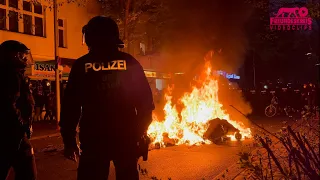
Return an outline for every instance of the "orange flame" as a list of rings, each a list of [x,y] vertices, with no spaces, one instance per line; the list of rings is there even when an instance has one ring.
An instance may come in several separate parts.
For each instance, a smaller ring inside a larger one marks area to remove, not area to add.
[[[185,93],[179,101],[185,106],[180,113],[177,111],[176,106],[172,104],[172,97],[169,88],[169,93],[165,95],[166,103],[164,107],[165,119],[160,122],[155,114],[153,116],[153,121],[149,127],[147,133],[153,139],[153,143],[160,143],[161,146],[165,146],[164,141],[164,134],[168,134],[168,138],[175,140],[175,145],[186,144],[192,145],[209,144],[212,142],[203,138],[203,137],[209,126],[209,121],[216,118],[224,119],[240,131],[242,138],[251,137],[251,132],[250,128],[245,128],[243,123],[231,120],[228,114],[222,109],[223,105],[219,102],[218,93],[218,82],[216,77],[212,75],[212,68],[210,63],[208,60],[205,65],[206,68],[200,80],[202,82],[200,87],[198,88],[194,86],[190,93]],[[234,135],[229,136],[232,140],[236,140]]]

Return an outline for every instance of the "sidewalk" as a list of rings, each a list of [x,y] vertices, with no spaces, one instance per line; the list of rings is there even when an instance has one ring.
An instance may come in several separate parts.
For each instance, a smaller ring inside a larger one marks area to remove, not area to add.
[[[31,139],[32,140],[40,139],[48,137],[59,136],[60,134],[57,123],[54,121],[50,122],[46,121],[41,121],[39,122],[34,122],[32,126],[33,128],[33,133]]]

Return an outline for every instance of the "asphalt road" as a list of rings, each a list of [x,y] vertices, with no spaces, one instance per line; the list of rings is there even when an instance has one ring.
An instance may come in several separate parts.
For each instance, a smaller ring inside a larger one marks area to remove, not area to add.
[[[211,180],[233,165],[233,167],[238,160],[237,153],[246,145],[250,143],[249,140],[241,143],[237,142],[230,142],[229,144],[217,145],[185,146],[177,146],[165,148],[157,150],[153,150],[149,152],[149,160],[146,162],[140,162],[140,168],[148,170],[148,175],[140,176],[143,179],[150,179],[154,176],[163,180],[170,178],[173,180],[202,180],[203,178]],[[36,154],[36,159],[38,171],[38,180],[76,180],[76,175],[77,163],[65,159],[62,155],[63,145],[60,137],[50,137],[52,138],[37,139],[32,141]],[[283,119],[273,120],[263,118],[259,119],[255,122],[267,127],[271,131],[275,131],[281,127]],[[114,167],[111,164],[109,179],[111,180],[115,179]],[[12,180],[12,175],[8,179],[8,180]]]
[[[224,145],[213,145],[191,146],[176,146],[149,151],[149,160],[145,162],[140,161],[140,168],[147,170],[148,174],[139,176],[144,180],[154,177],[165,179],[172,178],[172,180],[193,180],[205,178],[206,179],[212,179],[237,161],[237,152],[239,152],[241,146],[238,142],[234,142]],[[33,143],[36,155],[36,160],[38,172],[38,180],[76,180],[76,175],[77,163],[65,159],[62,155],[63,148],[61,138],[59,137],[52,137],[39,140],[34,140]],[[114,167],[111,163],[109,179],[111,180],[115,179]],[[13,180],[13,175],[11,174],[8,180]]]

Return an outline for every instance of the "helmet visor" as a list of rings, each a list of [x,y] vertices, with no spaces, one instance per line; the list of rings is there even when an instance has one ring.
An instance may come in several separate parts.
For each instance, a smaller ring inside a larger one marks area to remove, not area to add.
[[[30,50],[26,50],[28,51],[20,52],[18,53],[18,57],[20,61],[28,66],[30,66],[34,64],[34,60],[33,58]]]

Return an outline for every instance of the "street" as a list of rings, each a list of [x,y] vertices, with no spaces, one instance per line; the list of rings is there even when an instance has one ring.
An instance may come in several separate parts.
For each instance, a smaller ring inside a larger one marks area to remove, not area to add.
[[[160,150],[153,150],[149,152],[149,161],[139,163],[141,168],[147,170],[148,176],[141,176],[141,179],[150,179],[154,176],[162,179],[170,177],[175,180],[186,179],[192,180],[205,178],[206,179],[212,179],[237,161],[237,153],[241,147],[237,142],[235,142],[228,145],[214,145],[192,146],[191,147],[185,146],[177,146],[159,149]],[[63,146],[60,137],[54,137],[45,139],[33,141],[36,153],[36,157],[38,172],[38,176],[39,180],[45,179],[48,180],[54,180],[58,179],[65,180],[71,180],[76,178],[76,173],[77,163],[65,159],[62,155]],[[115,179],[114,167],[111,166],[109,179]]]
[[[247,140],[241,143],[239,142],[232,142],[222,145],[217,145],[213,144],[209,145],[193,146],[177,146],[153,150],[149,152],[149,158],[147,162],[140,162],[140,169],[147,169],[148,175],[140,175],[141,179],[150,179],[154,177],[165,179],[171,178],[174,180],[192,180],[213,179],[227,169],[232,173],[231,171],[238,171],[239,169],[230,170],[230,165],[237,168],[236,164],[238,160],[237,154],[245,144],[246,145],[250,144],[251,140]],[[72,180],[76,179],[77,163],[71,161],[64,158],[62,154],[63,150],[62,138],[59,136],[45,138],[32,140],[35,151],[39,180]],[[281,127],[281,120],[277,119],[269,119],[263,118],[263,120],[257,121],[273,131]],[[111,180],[115,179],[115,174],[113,165],[111,163],[109,179]],[[11,173],[9,180],[13,178]]]
[[[117,180],[113,162],[106,166],[105,161],[114,160],[117,167],[117,177],[127,175],[123,179],[139,174],[141,180],[193,180],[320,179],[319,97],[320,85],[320,46],[319,42],[320,20],[320,1],[247,0],[243,1],[212,0],[202,1],[186,0],[182,1],[164,0],[83,0],[53,1],[23,0],[0,0],[0,81],[2,85],[0,92],[1,135],[0,180],[26,179],[33,176],[38,180],[77,180],[79,160],[81,156],[79,174],[87,171],[85,179],[97,180],[100,168],[108,168],[107,180]],[[136,170],[137,156],[141,156],[138,161]]]

